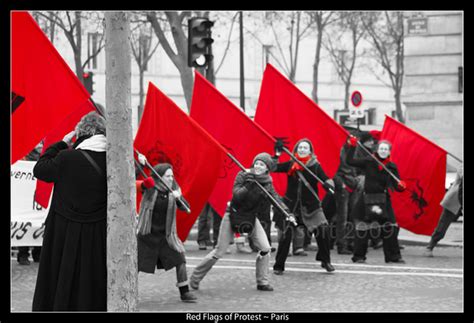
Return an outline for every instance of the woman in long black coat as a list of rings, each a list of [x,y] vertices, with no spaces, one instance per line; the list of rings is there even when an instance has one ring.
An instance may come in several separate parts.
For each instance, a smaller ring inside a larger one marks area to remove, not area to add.
[[[357,143],[357,138],[351,137],[349,140],[350,148],[347,155],[347,163],[355,167],[361,168],[365,176],[364,189],[363,194],[356,203],[350,217],[354,218],[355,228],[354,252],[352,258],[353,262],[361,263],[365,262],[367,250],[369,234],[369,230],[380,226],[382,235],[384,256],[386,262],[404,263],[400,252],[400,248],[398,242],[398,227],[393,209],[391,203],[389,189],[400,191],[405,190],[406,186],[403,181],[397,182],[376,160],[383,164],[393,175],[399,178],[397,166],[390,160],[391,144],[387,141],[380,141],[375,150],[376,152],[371,156],[367,155],[364,157],[354,157],[355,150]]]
[[[309,172],[304,169],[297,163],[292,161],[279,163],[274,171],[277,172],[287,173],[287,189],[283,200],[290,210],[296,217],[299,226],[306,226],[310,234],[314,234],[318,245],[318,251],[316,255],[316,260],[321,262],[322,267],[331,272],[335,270],[330,261],[330,237],[329,227],[322,210],[320,200],[313,193],[318,194],[318,180],[313,177]],[[316,158],[311,141],[305,138],[297,142],[293,150],[293,154],[310,170],[323,181],[326,189],[334,188],[333,182],[325,173]],[[292,238],[298,231],[280,216],[278,212],[275,212],[274,217],[275,224],[282,232],[277,251],[276,260],[273,268],[275,274],[279,275],[283,274],[285,264]],[[305,218],[309,214],[313,214],[312,218]],[[304,184],[304,179],[312,191]]]
[[[74,134],[70,133],[61,141],[50,146],[40,158],[34,168],[34,176],[42,181],[54,183],[54,190],[49,212],[46,221],[41,255],[32,307],[33,311],[107,311],[106,233],[107,199],[105,119],[95,112],[91,112],[82,118],[76,127],[75,132],[77,139],[72,149],[68,149],[68,143]]]
[[[186,267],[185,250],[183,245],[176,232],[176,212],[177,208],[184,210],[184,205],[178,201],[183,199],[178,184],[175,182],[171,164],[163,163],[154,166],[155,171],[157,172],[172,190],[171,194],[158,179],[154,180],[154,174],[146,179],[141,185],[141,188],[144,192],[140,207],[137,241],[138,249],[138,270],[143,272],[152,274],[155,272],[155,268],[169,270],[176,267],[177,283],[180,292],[181,300],[185,302],[195,302],[197,297],[189,291]]]

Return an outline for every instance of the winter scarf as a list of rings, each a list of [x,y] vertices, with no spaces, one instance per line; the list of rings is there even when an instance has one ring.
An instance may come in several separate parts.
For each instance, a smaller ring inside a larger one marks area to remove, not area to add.
[[[138,227],[138,235],[146,235],[151,233],[152,217],[154,206],[159,192],[164,193],[168,193],[167,189],[161,181],[156,180],[157,184],[152,188],[145,191],[142,198],[140,209]],[[176,226],[176,200],[173,194],[169,193],[168,196],[168,203],[166,215],[166,239],[170,248],[177,251],[184,254],[185,250],[183,244],[177,235]],[[173,184],[173,189],[179,189],[179,187],[175,181]],[[171,168],[170,164],[166,169]]]
[[[296,154],[295,152],[295,157],[301,162],[308,167],[315,165],[318,161],[315,155],[313,154],[309,155],[305,157],[300,157],[297,152]],[[290,168],[288,172],[289,177],[290,176],[294,175],[296,171],[303,171],[303,167],[296,162],[294,162]]]
[[[381,162],[385,166],[392,161],[391,160],[390,156],[386,157],[388,158],[382,159],[381,159],[377,153],[373,154],[375,155],[374,157]],[[383,170],[383,166],[379,164],[378,163],[378,167],[379,171],[382,171]]]
[[[73,148],[78,149],[95,151],[96,152],[105,152],[106,150],[106,145],[107,141],[105,135],[101,134],[97,135],[89,136],[87,136],[79,138],[73,146]]]

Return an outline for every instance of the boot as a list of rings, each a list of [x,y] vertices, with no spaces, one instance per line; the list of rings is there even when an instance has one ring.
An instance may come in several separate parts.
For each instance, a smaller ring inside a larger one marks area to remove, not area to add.
[[[197,297],[189,291],[188,285],[181,287],[179,287],[180,295],[180,297],[183,302],[191,303],[195,303],[197,299]]]

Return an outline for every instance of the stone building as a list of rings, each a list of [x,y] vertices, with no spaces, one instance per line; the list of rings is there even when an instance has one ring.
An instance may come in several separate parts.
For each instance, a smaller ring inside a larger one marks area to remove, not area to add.
[[[405,76],[402,100],[406,107],[406,125],[433,141],[450,153],[462,159],[463,155],[463,46],[463,12],[459,11],[432,12],[428,11],[407,14],[407,31],[405,41]],[[448,170],[452,170],[458,166],[459,162],[448,156]]]

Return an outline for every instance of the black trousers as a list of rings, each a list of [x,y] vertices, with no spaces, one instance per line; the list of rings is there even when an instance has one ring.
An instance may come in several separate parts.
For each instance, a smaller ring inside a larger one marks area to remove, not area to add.
[[[316,261],[326,262],[330,263],[330,237],[329,226],[325,224],[320,226],[310,234],[314,234],[318,247],[318,251],[315,257]],[[275,262],[273,269],[276,270],[285,270],[285,263],[288,256],[290,246],[293,236],[295,233],[295,229],[292,225],[288,225],[285,231],[281,236],[278,246]]]
[[[380,234],[381,238],[383,242],[383,249],[384,253],[385,261],[395,261],[401,258],[400,248],[398,242],[398,236],[399,228],[392,225],[386,224],[381,227]],[[355,230],[354,245],[354,251],[352,259],[353,261],[360,260],[366,260],[366,257],[368,245],[368,241],[371,236],[371,230]]]

